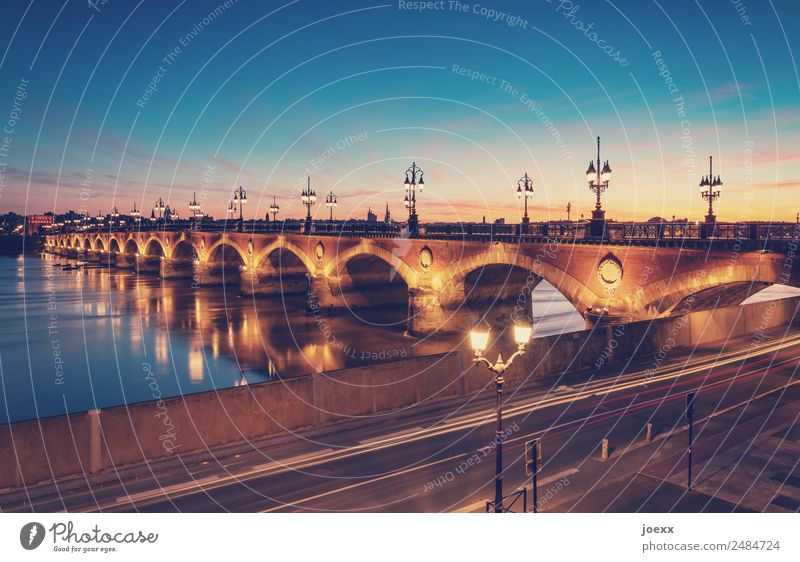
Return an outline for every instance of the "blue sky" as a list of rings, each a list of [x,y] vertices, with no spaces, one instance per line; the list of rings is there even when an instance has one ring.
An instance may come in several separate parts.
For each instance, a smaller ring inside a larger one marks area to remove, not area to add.
[[[219,2],[110,2],[105,3],[14,2],[4,8],[0,49],[0,118],[14,122],[0,140],[0,210],[21,212],[128,209],[134,204],[148,211],[160,196],[185,215],[193,190],[209,213],[221,218],[233,188],[241,184],[249,191],[249,215],[263,216],[274,194],[285,217],[302,215],[297,193],[309,171],[318,196],[333,188],[339,199],[338,217],[364,217],[369,206],[382,209],[388,201],[395,217],[403,216],[403,171],[415,160],[426,172],[426,191],[418,198],[421,220],[519,219],[515,182],[526,171],[535,179],[532,220],[564,218],[566,202],[588,216],[594,201],[583,176],[598,134],[615,173],[604,203],[611,218],[625,220],[674,215],[700,220],[706,211],[697,185],[711,154],[725,184],[719,206],[720,219],[792,220],[800,207],[800,81],[796,65],[798,4],[789,0],[740,3],[724,1],[506,2],[459,3],[444,1],[420,11],[410,2]],[[154,77],[159,77],[155,92],[146,93]]]

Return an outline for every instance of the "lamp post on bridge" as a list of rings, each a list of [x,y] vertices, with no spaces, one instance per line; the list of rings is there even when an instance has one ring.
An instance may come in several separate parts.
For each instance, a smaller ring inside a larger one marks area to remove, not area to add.
[[[273,222],[277,221],[276,220],[277,213],[279,212],[279,207],[276,202],[275,196],[273,196],[273,202],[270,206],[269,209],[269,213],[271,213]]]
[[[311,207],[315,204],[317,197],[314,190],[311,189],[310,184],[310,176],[307,179],[307,186],[301,194],[301,201],[307,208],[307,213],[305,221],[304,230],[304,234],[310,234],[311,230],[312,222]]]
[[[475,326],[470,334],[470,342],[474,352],[473,363],[483,363],[495,376],[496,403],[495,408],[496,416],[495,439],[495,495],[493,506],[495,514],[504,512],[503,501],[503,443],[504,439],[502,423],[502,387],[504,383],[503,372],[510,367],[514,360],[525,353],[525,347],[531,337],[533,330],[532,325],[519,321],[514,327],[514,339],[518,349],[507,361],[503,361],[502,357],[499,353],[495,364],[483,357],[483,353],[488,346],[490,327],[485,319],[481,319]]]
[[[242,232],[243,230],[243,207],[247,202],[246,192],[242,186],[239,186],[234,192],[233,199],[228,209],[228,213],[232,213],[238,205],[239,216],[237,224],[237,231]]]
[[[326,195],[325,205],[329,208],[330,212],[330,221],[333,222],[333,208],[338,205],[337,198],[331,190],[327,196]]]
[[[521,223],[521,233],[527,234],[529,230],[528,226],[530,221],[528,214],[528,199],[533,197],[534,190],[533,187],[533,181],[526,172],[522,178],[518,182],[518,187],[516,191],[518,199],[524,198],[524,214]]]
[[[416,210],[416,191],[422,192],[424,188],[424,173],[422,169],[416,166],[415,162],[412,162],[412,166],[406,170],[404,183],[406,192],[404,203],[409,213],[408,223],[409,233],[412,236],[416,236],[418,232],[418,216]]]
[[[114,206],[110,215],[111,219],[110,224],[110,228],[112,231],[114,230],[118,220],[120,214],[117,207],[115,206]]]
[[[192,213],[193,218],[192,225],[193,230],[197,230],[199,226],[199,221],[201,221],[204,216],[201,210],[201,206],[196,200],[196,195],[193,191],[193,197],[189,204],[189,209]]]
[[[597,140],[597,153],[596,168],[594,161],[590,161],[586,174],[587,181],[589,185],[590,190],[594,192],[596,196],[596,201],[595,208],[592,212],[592,218],[590,226],[590,233],[592,237],[603,237],[605,234],[605,211],[602,210],[601,203],[601,194],[605,192],[609,187],[610,180],[612,171],[607,160],[601,168],[600,151],[600,138],[598,135]]]
[[[141,219],[141,213],[137,208],[135,202],[134,203],[132,210],[130,211],[130,215],[134,218],[134,222],[138,225],[140,223]]]
[[[709,156],[709,175],[702,178],[700,182],[699,186],[708,188],[704,191],[701,191],[701,195],[703,199],[708,201],[708,214],[705,218],[705,223],[716,223],[716,218],[713,209],[713,201],[719,198],[721,193],[719,189],[713,189],[724,185],[719,175],[714,178],[712,170],[713,156]]]

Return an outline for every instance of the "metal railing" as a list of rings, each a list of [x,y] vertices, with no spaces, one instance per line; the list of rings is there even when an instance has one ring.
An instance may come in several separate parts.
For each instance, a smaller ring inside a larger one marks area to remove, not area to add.
[[[706,223],[684,222],[607,222],[604,240],[620,241],[735,240],[800,240],[800,223]],[[546,222],[523,224],[489,223],[437,223],[421,224],[415,238],[484,241],[535,242],[545,239],[557,239],[561,241],[591,241],[586,221]],[[179,221],[167,223],[143,221],[140,225],[97,226],[81,229],[70,228],[50,229],[47,234],[79,233],[158,232],[196,231],[201,232],[239,232],[236,221],[218,221],[195,225],[190,221]],[[400,223],[380,223],[364,221],[313,221],[308,230],[310,234],[320,236],[377,238],[412,237],[406,224]],[[301,234],[306,232],[306,222],[302,220],[275,221],[244,221],[240,232],[262,234]]]

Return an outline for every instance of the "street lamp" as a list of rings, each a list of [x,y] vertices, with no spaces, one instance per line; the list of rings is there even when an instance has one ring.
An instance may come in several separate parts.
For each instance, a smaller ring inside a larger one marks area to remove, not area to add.
[[[154,212],[158,211],[159,215],[158,217],[160,220],[163,216],[163,213],[166,207],[162,199],[159,196],[159,198],[156,202],[154,208]]]
[[[310,184],[310,176],[307,179],[307,187],[301,192],[301,203],[307,207],[307,212],[304,230],[306,234],[309,234],[311,230],[311,223],[312,219],[311,212],[311,208],[315,203],[317,198],[314,190],[311,189]]]
[[[522,222],[524,233],[528,232],[529,217],[528,216],[528,199],[533,197],[534,190],[533,187],[533,181],[526,172],[523,177],[518,182],[518,187],[516,193],[518,198],[524,198],[524,214],[522,218]]]
[[[404,200],[404,204],[408,210],[409,214],[408,222],[409,232],[414,237],[418,231],[418,216],[416,210],[416,191],[422,192],[424,188],[424,173],[422,169],[418,168],[413,161],[412,166],[407,169],[405,173],[405,178],[404,182],[406,193]]]
[[[607,190],[609,186],[612,171],[607,160],[601,168],[600,151],[600,138],[598,135],[597,140],[597,159],[595,168],[595,162],[591,161],[586,172],[586,177],[590,190],[596,194],[596,203],[595,208],[592,213],[591,232],[591,236],[603,236],[605,229],[605,213],[601,207],[601,194]]]
[[[713,201],[719,198],[721,193],[720,190],[715,190],[714,188],[722,186],[723,184],[719,175],[715,178],[712,172],[712,156],[709,156],[709,175],[702,178],[699,186],[709,188],[701,193],[702,198],[708,201],[708,214],[705,218],[706,223],[713,223],[717,220],[713,212]]]
[[[193,215],[193,228],[196,230],[198,227],[198,220],[202,219],[204,215],[201,211],[201,205],[196,201],[196,197],[193,191],[193,197],[188,206]]]
[[[485,319],[481,319],[470,332],[470,342],[474,352],[473,363],[482,363],[495,374],[496,402],[496,416],[495,439],[496,448],[495,461],[495,488],[494,511],[498,513],[503,513],[503,469],[502,444],[504,439],[502,425],[502,388],[504,381],[502,374],[513,362],[517,358],[525,353],[525,347],[532,335],[533,329],[532,325],[518,320],[514,327],[514,339],[518,349],[505,363],[499,353],[495,364],[488,360],[483,355],[489,341],[490,327]]]
[[[330,210],[330,221],[333,222],[333,208],[338,205],[336,197],[331,190],[326,197],[325,204]]]
[[[269,211],[273,216],[272,220],[276,222],[276,216],[280,209],[276,202],[275,196],[273,196],[273,204],[269,207]]]
[[[141,218],[141,213],[136,207],[135,201],[133,207],[134,208],[130,211],[130,215],[134,218],[134,220],[137,224],[140,222]]]
[[[243,229],[243,207],[247,202],[246,193],[243,187],[239,186],[234,192],[233,200],[229,209],[229,213],[232,212],[236,205],[238,205],[239,215],[237,229],[240,233]]]
[[[110,226],[112,230],[113,230],[119,216],[118,207],[114,206],[111,213],[111,219]]]

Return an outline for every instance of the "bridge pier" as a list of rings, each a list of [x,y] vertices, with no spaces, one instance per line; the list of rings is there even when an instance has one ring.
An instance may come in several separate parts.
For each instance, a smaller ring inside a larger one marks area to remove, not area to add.
[[[100,252],[97,250],[87,250],[86,253],[86,260],[91,263],[99,263],[100,261]]]
[[[226,268],[223,264],[209,264],[206,262],[194,263],[193,275],[192,276],[193,280],[192,287],[210,286],[231,285],[240,283],[241,274],[237,267],[235,270],[232,265]]]
[[[157,257],[136,255],[135,264],[137,273],[153,273],[158,274],[160,271],[160,258]]]
[[[348,308],[342,297],[334,295],[328,279],[322,276],[308,276],[307,299],[307,307],[310,312],[320,311],[326,313],[331,313]]]
[[[165,279],[180,278],[192,278],[195,274],[193,260],[185,260],[170,258],[162,258],[160,262],[159,275],[160,277]]]
[[[98,256],[98,262],[102,265],[110,266],[115,264],[115,255],[111,252],[107,252],[100,250]]]
[[[268,296],[286,294],[302,294],[306,293],[309,287],[309,283],[305,276],[282,275],[273,270],[247,268],[241,272],[240,277],[241,286],[239,291],[244,295],[257,295]]]
[[[429,289],[411,288],[409,292],[408,311],[407,330],[409,334],[418,337],[424,337],[430,335],[438,329],[442,327],[445,319],[444,312],[439,299],[439,293]]]
[[[115,254],[115,267],[122,269],[132,269],[136,267],[136,256],[132,254],[120,253]]]

